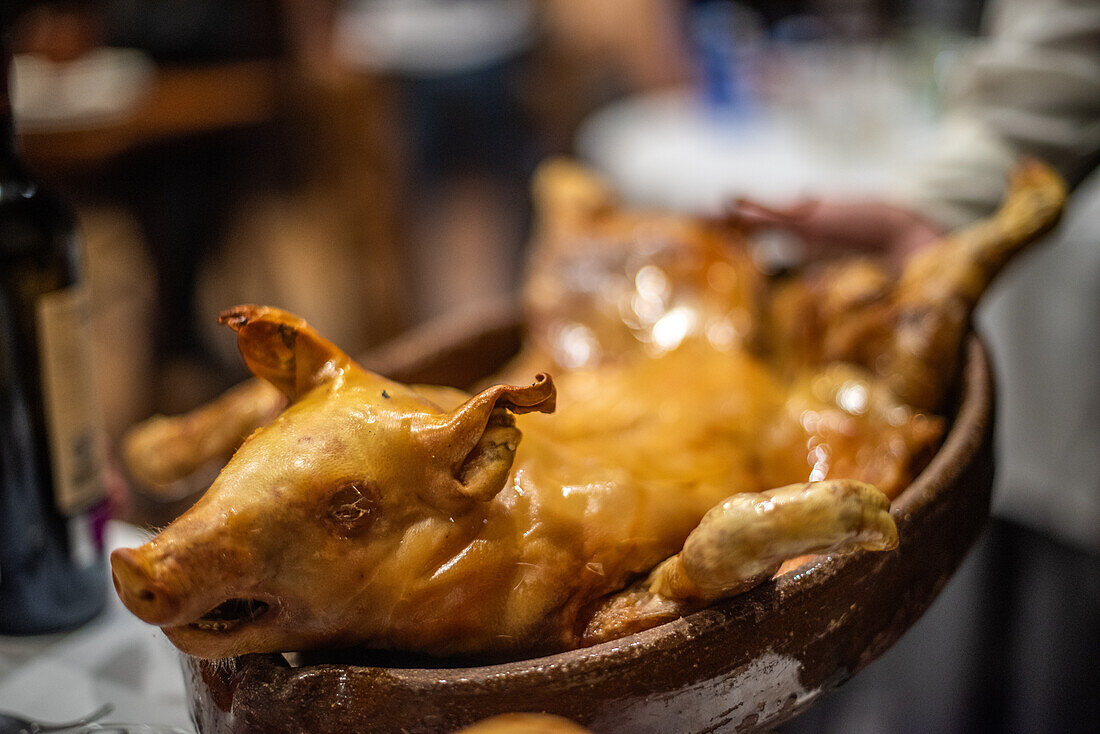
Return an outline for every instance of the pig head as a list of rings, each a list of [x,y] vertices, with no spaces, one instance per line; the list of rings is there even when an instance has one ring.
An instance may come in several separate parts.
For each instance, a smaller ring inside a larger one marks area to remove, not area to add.
[[[201,499],[155,538],[141,547],[117,549],[111,556],[114,583],[124,605],[138,617],[161,628],[179,649],[201,658],[223,658],[246,652],[299,650],[321,645],[375,643],[402,635],[393,628],[410,622],[411,609],[431,607],[434,599],[416,597],[446,592],[416,583],[470,543],[482,525],[488,502],[506,484],[520,436],[510,413],[554,410],[555,391],[549,376],[540,373],[530,387],[493,386],[449,411],[411,387],[368,373],[299,318],[277,309],[241,305],[222,314],[221,321],[237,331],[240,350],[250,370],[283,391],[292,402],[284,413],[247,439]]]

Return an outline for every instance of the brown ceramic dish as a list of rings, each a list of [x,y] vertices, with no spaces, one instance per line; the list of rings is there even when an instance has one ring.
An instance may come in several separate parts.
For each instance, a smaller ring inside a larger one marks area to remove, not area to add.
[[[293,667],[280,655],[249,655],[218,666],[187,657],[184,669],[194,718],[201,732],[447,732],[502,712],[541,711],[561,715],[601,732],[703,732],[768,730],[798,713],[825,692],[849,678],[889,648],[928,607],[967,552],[988,515],[992,476],[992,425],[993,393],[988,358],[978,339],[969,340],[952,425],[939,452],[924,471],[892,504],[902,542],[895,551],[818,558],[745,594],[666,625],[594,647],[536,659],[467,667],[372,667],[324,661]],[[461,324],[429,327],[378,353],[368,364],[401,380],[467,384],[497,369],[519,346],[519,326],[511,311],[499,309]]]

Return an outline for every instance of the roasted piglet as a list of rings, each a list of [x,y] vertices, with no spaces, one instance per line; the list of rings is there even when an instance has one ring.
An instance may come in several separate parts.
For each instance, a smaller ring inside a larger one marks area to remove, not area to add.
[[[741,452],[709,451],[695,444],[734,445],[744,438],[736,410],[702,421],[689,413],[649,422],[635,396],[611,414],[612,395],[593,405],[583,389],[550,421],[520,414],[554,410],[555,386],[545,374],[523,387],[495,385],[469,398],[444,389],[418,390],[368,373],[296,317],[274,309],[241,306],[222,316],[236,330],[248,367],[283,391],[293,403],[277,419],[248,438],[199,502],[145,546],[112,554],[115,583],[124,602],[138,617],[161,626],[177,647],[201,657],[219,658],[252,651],[298,650],[337,644],[360,644],[436,653],[506,653],[567,648],[581,643],[591,605],[678,552],[703,515],[727,496],[754,486]],[[670,594],[705,598],[765,575],[790,555],[850,546],[889,548],[897,539],[884,495],[854,481],[828,481],[767,494],[730,497],[736,505],[698,528],[699,567],[709,574],[715,537],[754,538],[721,576],[699,578],[704,596],[684,584],[670,585]],[[677,363],[662,373],[645,360],[636,379],[680,383]],[[750,387],[735,399],[767,399],[773,392]],[[692,579],[692,545],[684,549],[683,574]],[[715,366],[718,372],[743,368],[735,362]],[[713,458],[706,466],[684,454]],[[711,398],[699,385],[695,401]]]
[[[1004,210],[989,222],[936,247],[946,261],[933,268],[920,259],[900,276],[855,274],[835,306],[815,311],[803,301],[821,282],[781,295],[750,265],[740,232],[724,223],[622,209],[607,186],[577,166],[560,162],[543,170],[535,186],[543,218],[536,237],[528,345],[502,375],[474,395],[448,388],[403,385],[365,370],[297,317],[276,309],[244,305],[224,313],[249,368],[290,402],[286,410],[247,438],[199,502],[147,544],[111,554],[116,589],[130,611],[162,629],[183,651],[204,658],[353,645],[430,653],[508,656],[574,648],[644,629],[760,583],[794,557],[860,548],[886,551],[898,543],[889,499],[904,488],[938,444],[944,421],[929,411],[954,379],[948,370],[963,333],[957,326],[1004,258],[1058,216],[1061,185],[1047,170],[1032,164],[1016,179]],[[857,322],[861,333],[883,355],[902,355],[929,367],[886,374],[860,350],[833,356],[827,348]],[[908,318],[934,325],[932,346],[914,350]],[[790,315],[806,311],[816,324],[811,335],[794,328]]]

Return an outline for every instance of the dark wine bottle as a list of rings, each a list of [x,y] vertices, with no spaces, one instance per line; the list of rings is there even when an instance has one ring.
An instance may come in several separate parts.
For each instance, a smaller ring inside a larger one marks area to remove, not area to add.
[[[101,468],[104,446],[94,395],[87,288],[81,278],[81,245],[73,212],[58,198],[34,183],[19,159],[9,92],[10,49],[0,30],[0,634],[34,634],[75,628],[93,617],[105,603],[107,580],[102,538],[107,512]]]

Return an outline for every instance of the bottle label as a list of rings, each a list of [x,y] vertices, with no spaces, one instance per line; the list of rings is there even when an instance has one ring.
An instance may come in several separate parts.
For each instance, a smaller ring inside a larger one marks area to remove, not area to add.
[[[56,506],[62,514],[72,516],[102,500],[106,494],[101,475],[105,450],[100,431],[92,364],[92,344],[90,304],[86,288],[79,284],[43,295],[38,302],[38,335],[42,381],[54,484]]]

